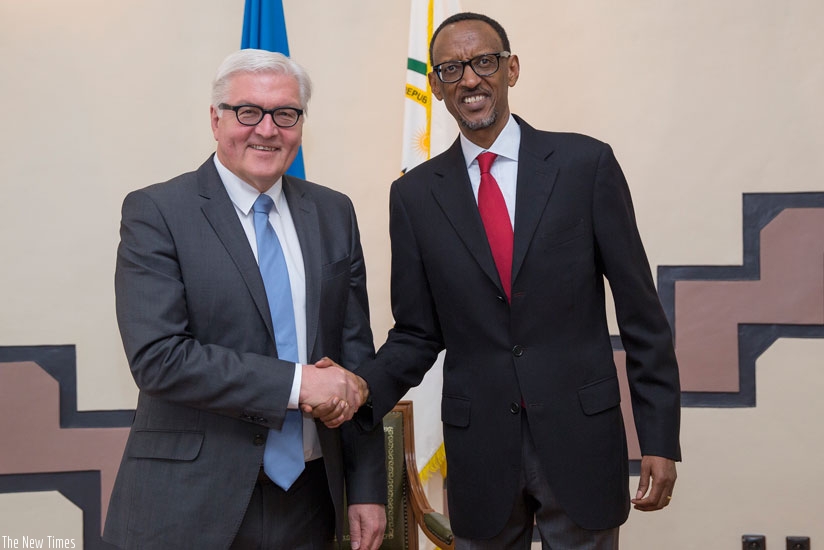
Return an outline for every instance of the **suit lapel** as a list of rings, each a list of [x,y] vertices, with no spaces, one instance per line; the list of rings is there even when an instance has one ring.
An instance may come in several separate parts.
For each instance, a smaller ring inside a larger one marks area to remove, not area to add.
[[[198,169],[197,174],[200,194],[205,200],[202,206],[202,211],[223,245],[233,260],[246,284],[258,311],[267,328],[273,342],[275,341],[271,317],[265,290],[260,272],[247,238],[233,205],[214,165],[212,157]]]
[[[519,153],[515,214],[512,281],[515,282],[539,222],[546,208],[558,174],[558,167],[552,158],[553,148],[536,130],[517,117],[515,117],[521,128],[521,141]]]
[[[317,336],[320,311],[320,296],[322,261],[320,256],[321,246],[320,226],[315,202],[298,179],[283,175],[283,188],[300,244],[304,265],[306,285],[305,293],[306,297],[307,352],[308,360],[312,360],[312,354]]]
[[[515,282],[539,222],[552,192],[559,169],[552,158],[553,149],[536,130],[519,118],[515,117],[521,128],[521,143],[519,153],[514,234],[512,282]],[[433,169],[435,178],[432,193],[448,219],[483,271],[500,288],[500,281],[473,194],[460,143],[458,138]]]
[[[502,290],[499,278],[473,193],[459,139],[440,157],[440,162],[433,167],[434,178],[432,189],[432,194],[458,235],[487,276]]]

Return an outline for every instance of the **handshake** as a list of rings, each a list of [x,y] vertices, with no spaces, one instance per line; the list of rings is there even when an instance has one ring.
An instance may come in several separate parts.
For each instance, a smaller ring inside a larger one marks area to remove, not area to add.
[[[351,419],[360,406],[366,402],[369,392],[366,382],[360,377],[337,364],[327,357],[311,365],[303,365],[299,400],[301,410],[319,419],[329,428],[335,428]]]

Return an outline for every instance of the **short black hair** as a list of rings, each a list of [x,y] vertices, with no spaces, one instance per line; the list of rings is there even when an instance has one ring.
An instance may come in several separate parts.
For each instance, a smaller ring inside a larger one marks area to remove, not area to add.
[[[434,65],[433,50],[434,43],[441,30],[448,25],[462,21],[481,21],[491,26],[499,36],[502,42],[504,51],[511,51],[508,37],[503,27],[495,20],[485,15],[469,12],[462,12],[451,16],[444,20],[434,32],[430,41],[429,50],[430,64]]]

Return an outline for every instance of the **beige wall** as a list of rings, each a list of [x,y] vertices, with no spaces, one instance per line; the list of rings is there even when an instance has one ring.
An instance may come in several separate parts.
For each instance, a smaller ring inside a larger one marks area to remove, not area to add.
[[[222,0],[72,0],[0,0],[0,101],[4,131],[0,133],[0,345],[77,344],[79,409],[98,410],[134,407],[136,392],[124,359],[114,319],[112,282],[120,203],[126,192],[194,168],[214,149],[208,121],[209,83],[219,61],[239,45],[243,2]],[[629,1],[462,0],[463,8],[490,14],[505,26],[521,62],[521,79],[511,93],[512,109],[538,128],[588,133],[611,143],[631,183],[640,228],[653,265],[736,265],[742,263],[741,193],[820,191],[824,182],[824,39],[824,4],[818,0]],[[625,548],[676,548],[736,548],[743,532],[765,532],[774,548],[787,535],[809,535],[823,544],[824,455],[822,341],[779,341],[757,364],[758,407],[749,409],[684,409],[684,457],[673,506],[649,516],[634,512],[621,537]],[[307,177],[350,194],[355,203],[363,235],[376,340],[379,345],[391,323],[388,301],[388,185],[399,172],[409,0],[284,0],[292,55],[309,69],[316,88],[305,130],[304,149]],[[32,520],[19,509],[43,506],[43,536],[54,533],[55,495],[0,495],[0,537]]]

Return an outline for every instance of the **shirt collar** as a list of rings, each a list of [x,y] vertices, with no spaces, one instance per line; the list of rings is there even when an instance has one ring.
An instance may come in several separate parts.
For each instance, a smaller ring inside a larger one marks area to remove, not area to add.
[[[216,168],[230,198],[233,203],[239,211],[248,216],[255,202],[261,193],[257,189],[245,182],[223,165],[216,154],[213,157]],[[279,206],[282,195],[282,177],[275,182],[275,184],[264,193],[268,195],[272,198],[276,208]]]
[[[521,133],[520,128],[514,117],[510,114],[507,124],[490,147],[485,149],[475,144],[460,133],[460,140],[467,168],[468,168],[480,153],[487,151],[495,153],[500,157],[503,157],[517,162],[520,143]]]

